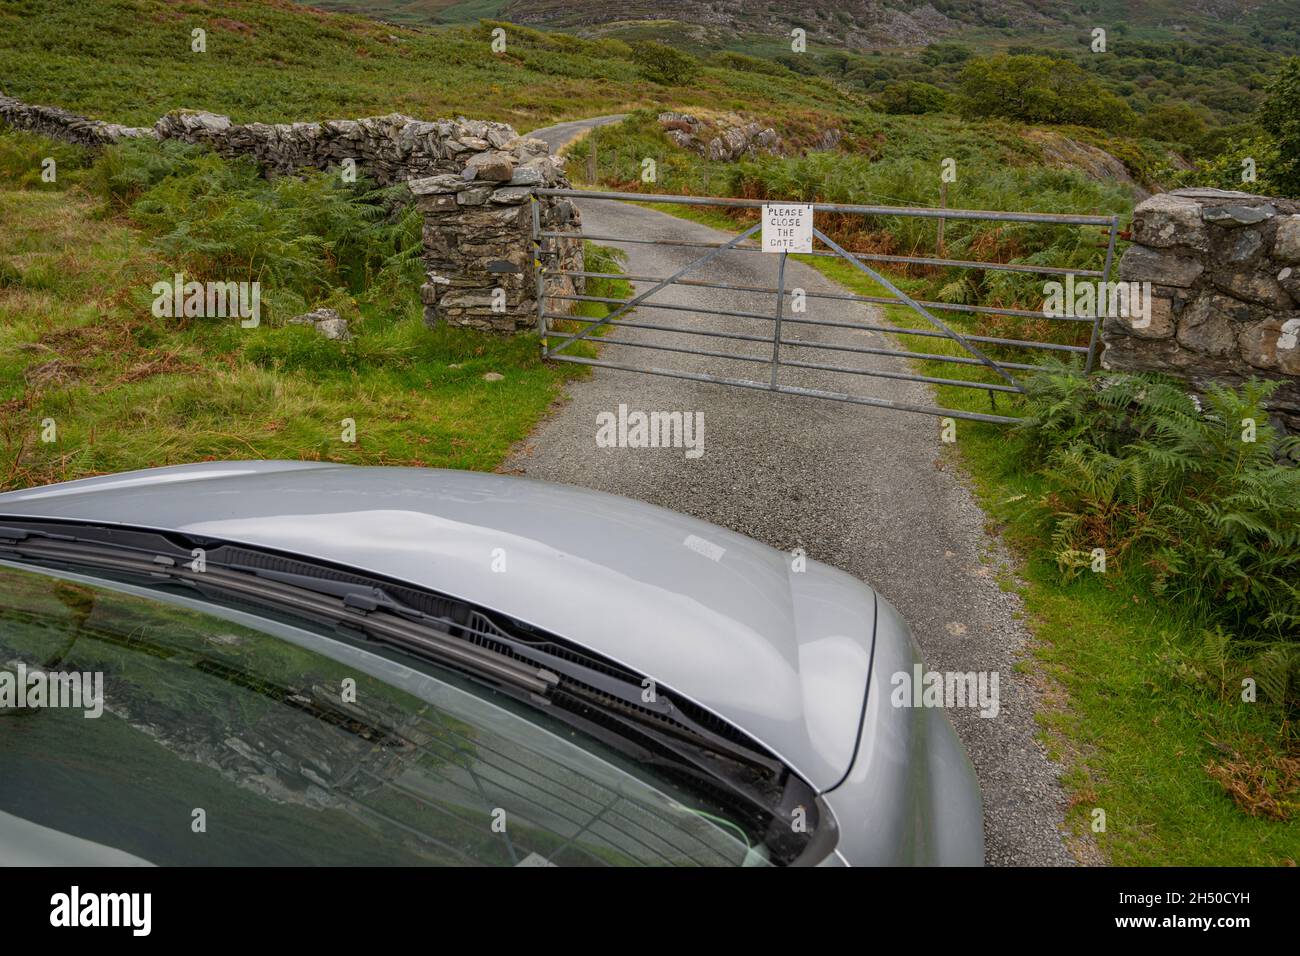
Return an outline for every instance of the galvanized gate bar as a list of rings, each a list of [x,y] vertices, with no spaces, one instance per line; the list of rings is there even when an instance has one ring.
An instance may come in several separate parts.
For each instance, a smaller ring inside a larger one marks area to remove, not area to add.
[[[1113,217],[1093,215],[1036,213],[920,207],[896,207],[812,202],[799,204],[811,205],[815,211],[855,213],[865,215],[1000,221],[1071,225],[1110,225]],[[670,195],[608,191],[588,191],[568,189],[543,188],[535,190],[536,194],[587,199],[603,199],[650,203],[756,208],[771,204],[772,200]]]
[[[987,391],[1018,393],[1018,389],[1011,386],[965,379],[953,379],[874,369],[857,368],[796,361],[787,358],[780,361],[782,366],[793,367],[891,379],[921,382],[931,384],[970,388]],[[601,344],[612,344],[630,347],[717,358],[729,361],[744,362],[768,365],[771,361],[770,356],[755,356],[620,339],[603,336],[600,340]]]
[[[770,356],[751,356],[734,353],[721,352],[691,348],[618,339],[603,335],[600,340],[600,344],[613,344],[631,347],[719,358],[730,361],[747,362],[761,364],[770,364]]]
[[[1103,271],[1103,283],[1108,283],[1112,265],[1118,231],[1118,217],[1112,217],[1110,232]],[[1100,309],[1094,321],[1091,332],[1087,358],[1085,366],[1085,374],[1091,374],[1095,356],[1095,349],[1102,318]]]
[[[773,315],[754,312],[724,310],[688,305],[680,305],[669,303],[644,303],[644,308],[687,312],[710,315],[723,315],[740,318],[747,318],[766,321],[772,321]],[[626,303],[627,299],[581,295],[557,294],[549,298],[571,301],[579,301],[598,302],[608,304],[619,304]],[[776,290],[765,290],[770,293]]]
[[[781,332],[781,327],[785,293],[785,270],[788,257],[787,252],[781,252],[778,268],[778,288],[776,292],[776,300],[775,319],[773,337],[773,349],[771,361],[770,385],[774,390],[777,385],[777,375],[780,358]]]
[[[901,336],[912,336],[942,338],[949,338],[942,331],[901,327],[881,326],[834,322],[827,320],[797,319],[786,317],[785,322],[795,324],[862,330]],[[967,340],[984,344],[1033,349],[1074,352],[1087,352],[1087,347],[988,336],[966,335]]]
[[[902,335],[950,338],[944,332],[931,330],[837,322],[827,320],[797,319],[787,316],[782,320],[787,323],[809,325]],[[966,339],[976,342],[1025,348],[1062,351],[1087,352],[1088,347],[993,337],[968,335]],[[650,303],[644,308],[688,312],[698,314],[723,315],[732,317],[771,321],[773,316],[757,313],[660,303]],[[622,303],[627,300],[610,297],[579,295],[558,294],[548,297],[556,300],[596,302],[609,304]],[[885,304],[901,305],[900,300],[881,297]],[[774,293],[776,289],[762,289],[768,293]],[[562,315],[553,314],[554,318],[566,318]],[[806,297],[811,297],[811,293],[805,293]]]
[[[973,366],[986,364],[975,358],[857,346],[813,342],[802,340],[782,339],[781,344],[796,347],[832,350],[858,354],[943,362]],[[771,343],[771,337],[711,330],[701,330],[622,320],[617,327],[647,330],[752,342]],[[581,317],[574,317],[556,313],[546,313],[548,318],[584,324],[598,324],[600,320]],[[1039,367],[1029,364],[1000,361],[995,364],[1008,369],[1032,371]],[[1012,391],[1021,391],[1017,386]],[[608,340],[602,337],[601,342]]]
[[[760,229],[761,222],[739,234],[726,244],[689,263],[672,276],[643,293],[628,301],[624,305],[585,330],[561,340],[556,349],[546,349],[545,354],[549,355],[561,350],[589,335],[598,328],[613,321],[686,273],[705,264]]]
[[[1019,383],[960,334],[948,326],[884,277],[861,262],[854,259],[833,240],[820,230],[814,227],[813,234],[834,251],[838,253],[860,270],[872,278],[937,327],[946,332],[973,355],[1012,385],[1020,389]]]
[[[986,314],[1049,320],[1053,321],[1094,322],[1093,318],[1077,316],[1045,316],[1042,311],[1026,310],[992,306],[984,306],[917,300],[921,304],[932,310]],[[891,297],[805,291],[805,298],[811,298],[877,304],[897,304],[898,300]],[[772,287],[749,286],[689,279],[680,279],[674,284],[694,287],[769,294],[775,291]],[[552,274],[575,277],[619,279],[631,282],[660,282],[662,278],[620,273],[604,273],[575,270],[559,270]]]
[[[974,366],[981,365],[988,366],[991,362],[971,357],[901,351],[871,347],[853,346],[785,339],[782,344],[793,346],[838,351],[857,354],[885,356],[915,360],[934,361]],[[1028,371],[1037,370],[1037,366],[1029,364],[1002,361],[991,363],[1000,368]],[[1013,384],[1014,391],[1023,391],[1017,384]]]
[[[1016,424],[1020,422],[1018,418],[911,404],[878,398],[783,385],[775,386],[750,380],[725,378],[686,371],[633,366],[570,355],[551,355],[554,360],[634,372],[645,373],[715,384],[731,385],[745,388],[840,401],[854,404],[997,424]]]
[[[654,331],[671,332],[709,337],[766,343],[773,341],[769,336],[676,327],[636,321],[622,321],[617,324],[616,328],[634,328]],[[545,313],[549,318],[583,324],[600,325],[603,320],[552,313]]]
[[[1064,267],[1044,266],[1020,263],[1006,263],[926,257],[916,257],[861,253],[846,253],[845,257],[868,261],[936,266],[1051,275],[1071,275],[1085,277],[1102,277],[1103,271]],[[606,241],[630,244],[643,244],[684,248],[717,249],[719,245],[714,243],[667,240],[640,239],[592,234],[583,236],[593,242]],[[798,255],[827,258],[839,258],[841,254],[816,250]],[[735,246],[736,251],[743,252],[762,253],[761,247],[753,245]],[[541,236],[547,238],[561,238],[568,234],[557,232],[542,232]]]
[[[931,384],[971,388],[988,391],[995,391],[1018,394],[1018,390],[1013,386],[962,379],[952,379],[887,371],[878,369],[869,369],[841,366],[831,366],[815,363],[808,363],[787,359],[782,362],[783,366],[831,371],[839,373],[922,382]]]

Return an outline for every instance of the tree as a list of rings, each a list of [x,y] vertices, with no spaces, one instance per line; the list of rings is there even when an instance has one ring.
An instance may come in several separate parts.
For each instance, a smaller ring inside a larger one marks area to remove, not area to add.
[[[1288,196],[1300,197],[1300,57],[1293,57],[1285,62],[1266,88],[1264,99],[1257,112],[1260,127],[1276,145],[1276,159],[1272,161],[1268,177],[1276,189]]]
[[[968,117],[1001,117],[1035,123],[1077,124],[1105,129],[1121,129],[1131,125],[1134,115],[1130,106],[1122,99],[1109,91],[1079,66],[1068,61],[1037,55],[998,56],[969,61],[961,73],[961,111]]]
[[[701,66],[695,57],[669,46],[651,41],[641,41],[632,45],[632,58],[645,78],[662,85],[681,85],[691,81],[698,73]]]
[[[1186,103],[1178,102],[1154,106],[1143,116],[1138,127],[1142,135],[1162,142],[1175,144],[1188,148],[1194,153],[1200,151],[1204,143],[1207,125],[1201,112]]]
[[[901,81],[888,84],[879,96],[878,103],[881,110],[886,113],[915,115],[920,114],[945,111],[949,106],[950,99],[948,94],[941,89],[931,84],[917,81]]]
[[[973,52],[963,45],[952,43],[935,43],[925,48],[920,55],[920,60],[930,66],[961,63],[971,58]]]

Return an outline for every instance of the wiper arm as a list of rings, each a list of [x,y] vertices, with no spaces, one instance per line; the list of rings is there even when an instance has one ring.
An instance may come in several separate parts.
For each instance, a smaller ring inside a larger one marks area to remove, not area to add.
[[[319,593],[332,595],[343,599],[344,605],[367,613],[381,608],[390,612],[416,619],[429,617],[422,612],[394,598],[381,588],[348,581],[343,581],[322,577],[230,563],[220,565],[225,569],[249,574]]]

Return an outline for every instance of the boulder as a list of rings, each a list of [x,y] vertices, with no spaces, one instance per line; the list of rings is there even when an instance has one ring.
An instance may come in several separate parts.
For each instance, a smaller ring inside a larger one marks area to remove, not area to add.
[[[1289,309],[1294,307],[1295,303],[1285,289],[1273,275],[1265,272],[1241,272],[1225,270],[1218,270],[1213,277],[1213,284],[1221,290],[1239,299],[1276,309]]]
[[[1241,356],[1252,366],[1262,370],[1274,370],[1293,375],[1300,375],[1300,312],[1275,316],[1252,326],[1241,334]]]
[[[291,318],[285,324],[294,325],[309,325],[314,327],[315,331],[328,339],[347,342],[352,340],[352,336],[349,330],[347,320],[343,319],[335,309],[329,308],[322,308]]]
[[[514,159],[509,153],[499,150],[491,150],[473,154],[466,162],[465,167],[467,178],[497,182],[508,182],[514,173],[515,163]],[[471,170],[474,174],[472,177],[468,175]]]
[[[1230,317],[1240,304],[1223,296],[1211,294],[1200,297],[1183,311],[1178,324],[1176,339],[1183,346],[1195,352],[1214,357],[1226,357],[1232,355],[1236,348],[1236,336]]]

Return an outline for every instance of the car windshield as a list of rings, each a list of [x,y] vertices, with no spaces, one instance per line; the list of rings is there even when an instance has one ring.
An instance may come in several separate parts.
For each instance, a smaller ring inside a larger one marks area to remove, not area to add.
[[[10,827],[36,826],[157,864],[306,865],[762,865],[772,862],[764,837],[683,775],[650,770],[573,727],[444,669],[364,646],[320,627],[309,629],[185,598],[76,574],[22,569],[0,562],[0,854]]]

